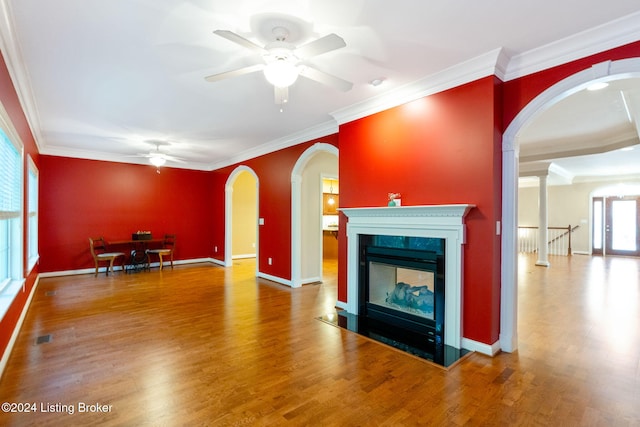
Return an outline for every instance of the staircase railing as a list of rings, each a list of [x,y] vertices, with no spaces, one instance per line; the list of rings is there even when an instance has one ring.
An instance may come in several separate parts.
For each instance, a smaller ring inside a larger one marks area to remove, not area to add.
[[[570,256],[572,253],[572,247],[571,238],[573,233],[580,225],[573,226],[569,225],[565,227],[548,227],[548,254],[553,255],[559,255]],[[525,226],[518,226],[518,244],[519,252],[526,253],[536,253],[538,250],[538,245],[539,227]]]

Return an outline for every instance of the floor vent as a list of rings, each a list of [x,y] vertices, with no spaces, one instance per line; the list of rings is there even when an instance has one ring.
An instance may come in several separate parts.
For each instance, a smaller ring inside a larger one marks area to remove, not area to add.
[[[57,291],[47,291],[46,293],[45,291],[45,296],[53,296],[57,294]]]
[[[48,335],[45,335],[37,337],[36,342],[37,345],[51,342],[52,338],[51,334],[46,334]]]

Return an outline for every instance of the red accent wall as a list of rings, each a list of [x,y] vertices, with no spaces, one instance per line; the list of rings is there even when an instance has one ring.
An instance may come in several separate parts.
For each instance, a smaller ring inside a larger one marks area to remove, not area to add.
[[[0,100],[23,144],[24,152],[23,170],[28,171],[28,157],[32,158],[35,164],[39,166],[40,159],[37,147],[13,84],[3,57],[0,54]],[[37,264],[30,272],[28,268],[27,235],[25,232],[23,242],[23,261],[25,282],[22,291],[18,293],[8,310],[0,320],[0,357],[3,356],[21,314],[38,276],[39,268]],[[25,195],[23,209],[23,229],[27,231],[28,217],[27,201],[28,197],[27,173],[26,173],[23,185]]]
[[[291,174],[297,161],[304,151],[316,143],[320,142],[338,146],[338,135],[334,134],[297,145],[236,164],[213,172],[213,181],[216,217],[224,218],[225,186],[230,175],[239,166],[245,166],[250,168],[258,175],[259,185],[259,217],[265,220],[264,225],[259,226],[259,272],[287,280],[291,280]],[[224,220],[216,222],[214,234],[214,245],[222,248],[214,258],[222,261],[224,257]],[[268,257],[273,259],[272,265],[268,265]]]
[[[489,344],[496,342],[499,332],[500,263],[500,239],[495,233],[495,222],[501,215],[501,132],[533,98],[560,80],[602,61],[640,56],[640,41],[502,84],[495,78],[489,77],[340,126],[339,134],[317,140],[340,146],[341,204],[346,207],[379,206],[385,204],[387,192],[401,192],[404,205],[456,203],[474,203],[479,206],[468,215],[464,269],[464,337]],[[260,216],[265,218],[265,225],[260,227],[260,272],[290,280],[291,208],[291,172],[298,158],[315,140],[211,172],[164,168],[159,176],[153,167],[46,156],[40,156],[4,62],[0,57],[0,98],[25,146],[25,152],[33,157],[40,170],[40,266],[26,273],[25,291],[19,294],[0,322],[0,353],[4,351],[39,271],[47,272],[87,268],[93,265],[88,250],[88,236],[103,234],[109,240],[127,239],[132,231],[149,229],[157,236],[170,231],[178,234],[177,259],[224,256],[224,190],[229,174],[240,164],[252,167],[260,179]],[[343,216],[340,230],[338,299],[346,302],[346,237]],[[275,259],[270,267],[266,262],[268,256]],[[213,246],[219,246],[219,253],[213,254]]]
[[[340,129],[340,153],[339,170],[342,207],[386,206],[388,192],[401,192],[403,205],[417,205],[471,203],[478,206],[467,215],[467,243],[464,248],[464,336],[485,343],[494,343],[499,335],[500,237],[496,235],[496,221],[501,219],[501,188],[500,82],[493,77],[489,77],[342,125]],[[346,271],[340,270],[339,299],[346,302]],[[346,266],[346,244],[340,245],[339,265]],[[343,217],[341,241],[345,240]]]
[[[584,58],[564,64],[504,83],[504,113],[503,120],[505,129],[522,109],[537,96],[553,85],[568,77],[591,67],[596,64],[610,60],[612,61],[629,58],[640,57],[640,40],[611,50],[588,56]]]
[[[88,237],[104,236],[107,241],[114,241],[131,239],[131,234],[139,230],[150,230],[155,238],[160,238],[166,233],[174,233],[178,236],[175,251],[176,260],[212,257],[213,223],[222,219],[213,217],[211,177],[209,172],[162,167],[160,175],[153,166],[128,164],[42,155],[40,171],[40,272],[47,272],[75,270],[93,267],[93,260],[89,251]]]

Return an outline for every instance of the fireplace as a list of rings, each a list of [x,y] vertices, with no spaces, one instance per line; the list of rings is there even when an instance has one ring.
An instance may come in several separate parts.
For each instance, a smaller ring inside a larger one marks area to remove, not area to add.
[[[359,286],[360,300],[359,314],[366,318],[372,329],[387,329],[387,335],[397,335],[397,330],[401,330],[405,336],[413,336],[415,340],[423,343],[422,347],[431,354],[439,353],[444,342],[445,319],[444,314],[445,288],[444,249],[446,240],[438,238],[399,236],[373,235],[359,234],[360,262]],[[396,329],[389,332],[389,328]]]
[[[436,205],[369,208],[345,208],[340,210],[348,217],[347,228],[347,303],[342,307],[353,323],[363,324],[385,336],[400,333],[409,339],[426,345],[436,353],[441,349],[461,349],[462,329],[463,247],[466,239],[464,217],[475,205],[467,204],[453,205]]]

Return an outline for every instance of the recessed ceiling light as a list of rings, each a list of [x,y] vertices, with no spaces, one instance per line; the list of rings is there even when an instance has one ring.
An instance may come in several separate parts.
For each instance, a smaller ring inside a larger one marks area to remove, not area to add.
[[[608,87],[609,83],[601,81],[602,82],[596,82],[592,84],[587,87],[587,90],[591,91],[595,91],[603,89],[607,87]]]
[[[385,80],[385,78],[381,77],[379,78],[374,79],[369,82],[370,84],[371,85],[375,87],[380,86]]]

